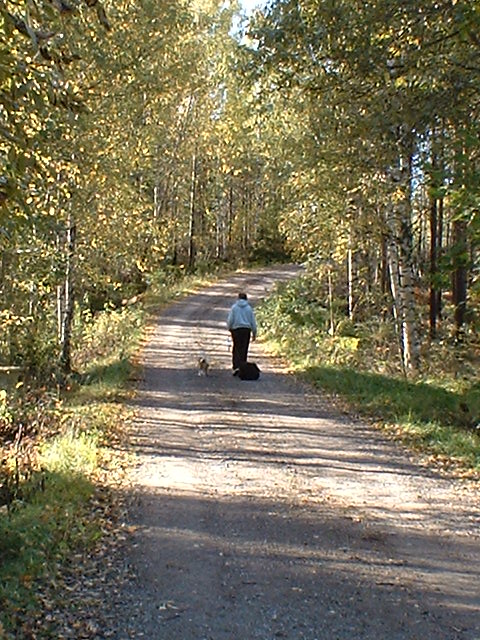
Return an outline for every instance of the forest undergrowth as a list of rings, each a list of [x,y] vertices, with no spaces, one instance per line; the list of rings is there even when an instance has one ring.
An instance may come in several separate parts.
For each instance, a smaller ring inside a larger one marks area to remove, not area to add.
[[[406,377],[402,369],[398,338],[391,317],[380,308],[377,316],[354,320],[346,318],[344,308],[330,309],[327,298],[319,293],[317,279],[306,277],[291,283],[283,284],[257,309],[263,337],[269,349],[286,360],[294,372],[333,397],[346,408],[370,420],[387,433],[420,452],[429,462],[467,476],[480,476],[480,383],[477,376],[480,366],[480,348],[479,335],[473,328],[465,333],[462,342],[457,342],[449,335],[440,336],[435,340],[426,340],[422,346],[422,367],[415,377]]]

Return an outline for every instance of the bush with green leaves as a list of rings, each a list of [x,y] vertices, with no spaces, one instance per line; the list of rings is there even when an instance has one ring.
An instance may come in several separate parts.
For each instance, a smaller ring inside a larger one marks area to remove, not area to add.
[[[480,385],[477,380],[478,358],[474,344],[466,341],[454,348],[450,342],[431,342],[425,354],[423,372],[414,379],[406,379],[399,364],[398,352],[399,346],[392,317],[373,316],[364,322],[354,322],[334,309],[334,331],[330,332],[331,318],[319,293],[321,287],[314,277],[304,277],[282,285],[256,309],[262,335],[273,352],[280,354],[290,362],[298,373],[326,392],[342,398],[351,406],[378,422],[386,425],[411,445],[457,461],[470,468],[480,470]]]

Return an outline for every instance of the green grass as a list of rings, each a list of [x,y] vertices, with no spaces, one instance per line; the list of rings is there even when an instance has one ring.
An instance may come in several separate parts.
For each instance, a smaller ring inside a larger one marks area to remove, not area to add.
[[[338,394],[357,410],[389,427],[406,443],[429,454],[449,457],[454,461],[476,471],[480,471],[480,434],[473,423],[470,411],[465,411],[469,394],[462,391],[454,392],[433,384],[419,381],[409,381],[403,378],[394,378],[341,367],[309,366],[301,370],[302,375],[312,383],[330,393]]]
[[[16,398],[0,398],[0,436],[3,423],[13,435],[21,422],[38,432],[36,438],[27,440],[34,457],[26,462],[20,453],[20,480],[19,491],[9,510],[6,506],[0,507],[0,638],[13,639],[24,637],[23,625],[39,618],[45,585],[50,585],[49,598],[56,596],[56,577],[76,554],[89,549],[101,540],[106,525],[106,515],[99,513],[97,496],[109,482],[112,488],[121,483],[129,455],[124,446],[124,426],[129,416],[124,402],[131,392],[131,379],[136,369],[136,357],[146,326],[161,307],[207,283],[206,276],[160,277],[139,302],[118,309],[110,308],[94,315],[86,313],[76,318],[74,336],[73,373],[69,378],[66,392],[57,399],[53,390],[44,390],[45,400],[35,395]],[[0,486],[4,469],[13,477],[15,465],[14,452],[6,447],[0,448],[0,460],[5,463],[0,469]],[[57,637],[54,631],[36,626],[34,638]],[[63,593],[57,593],[61,608]]]
[[[22,484],[22,493],[13,503],[9,513],[3,512],[0,516],[0,623],[5,632],[17,633],[18,638],[17,620],[33,614],[38,606],[37,593],[34,585],[48,576],[54,577],[59,567],[69,556],[71,549],[89,545],[98,535],[98,525],[87,517],[89,501],[94,492],[94,484],[90,477],[98,455],[98,439],[84,434],[59,436],[43,446],[39,459],[42,470],[35,472],[31,478]]]
[[[27,455],[21,448],[19,455],[21,476],[18,491],[8,511],[6,505],[0,509],[0,637],[13,638],[22,637],[23,625],[36,618],[41,607],[41,596],[45,584],[55,584],[56,577],[74,554],[88,549],[101,538],[104,524],[102,517],[95,509],[97,492],[102,491],[106,466],[112,478],[116,478],[122,451],[112,452],[111,444],[125,419],[125,410],[121,403],[128,389],[128,382],[133,369],[132,359],[140,339],[144,314],[140,308],[128,308],[98,316],[85,324],[83,336],[77,335],[78,350],[74,359],[79,369],[70,379],[67,391],[55,402],[46,402],[44,408],[36,411],[40,415],[37,427],[39,432],[36,439],[28,438],[28,444],[34,455]],[[6,469],[10,468],[11,478],[15,469],[14,451],[5,449],[3,455]],[[35,406],[32,401],[32,410],[24,415],[35,415]],[[41,638],[55,637],[46,634],[34,636]]]
[[[368,410],[371,415],[378,416],[390,421],[413,421],[421,423],[435,421],[451,425],[469,426],[460,408],[464,397],[464,393],[455,393],[441,387],[419,381],[410,381],[406,379],[365,372],[345,367],[329,367],[317,365],[305,368],[304,373],[307,378],[326,390],[338,393]]]
[[[444,463],[449,461],[469,472],[480,473],[480,386],[476,372],[480,363],[476,362],[474,351],[465,346],[458,357],[453,344],[431,345],[424,358],[424,372],[413,380],[403,377],[399,364],[397,343],[392,328],[386,322],[373,318],[363,325],[341,321],[337,322],[337,333],[333,336],[328,333],[328,318],[325,309],[313,300],[308,283],[304,280],[283,285],[256,310],[263,338],[272,352],[283,355],[296,373],[334,397],[341,398],[344,404],[383,428],[412,447],[430,456],[437,457]]]

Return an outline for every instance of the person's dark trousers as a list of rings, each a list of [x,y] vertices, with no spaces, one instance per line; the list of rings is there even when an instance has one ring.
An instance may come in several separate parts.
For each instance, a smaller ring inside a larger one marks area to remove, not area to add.
[[[232,355],[232,359],[233,369],[237,369],[241,364],[246,362],[250,340],[251,330],[248,328],[239,328],[231,331],[233,344]]]

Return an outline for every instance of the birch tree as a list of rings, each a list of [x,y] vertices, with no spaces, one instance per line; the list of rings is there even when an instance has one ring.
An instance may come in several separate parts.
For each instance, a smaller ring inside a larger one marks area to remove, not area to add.
[[[340,3],[280,0],[256,17],[251,34],[256,44],[252,56],[260,83],[271,90],[260,94],[265,102],[279,106],[283,98],[300,127],[299,150],[293,152],[289,183],[293,185],[302,174],[316,177],[304,181],[294,200],[292,190],[285,208],[291,207],[288,230],[293,243],[299,246],[299,229],[303,229],[302,245],[306,256],[315,256],[324,245],[345,255],[337,264],[346,265],[351,247],[345,240],[344,222],[350,194],[357,189],[363,196],[354,205],[370,216],[371,228],[380,247],[387,239],[392,301],[400,325],[402,361],[407,372],[418,370],[422,314],[415,291],[424,289],[423,271],[418,268],[416,221],[423,218],[418,196],[429,167],[422,163],[431,144],[432,123],[443,123],[451,133],[445,139],[447,164],[436,195],[442,223],[455,216],[453,245],[443,251],[450,254],[457,295],[455,309],[457,332],[468,316],[468,292],[465,287],[472,265],[471,242],[475,242],[474,183],[464,189],[458,168],[475,167],[473,147],[479,148],[471,136],[467,163],[452,160],[466,129],[466,113],[472,123],[472,96],[478,96],[478,73],[474,61],[478,51],[478,14],[469,3],[406,3],[384,1]],[[358,254],[368,253],[368,234],[356,233]],[[377,251],[378,269],[385,273],[384,252]],[[345,296],[354,295],[350,282],[345,282]],[[472,207],[466,207],[465,193],[470,193]],[[442,233],[436,219],[437,242]],[[272,92],[282,97],[272,101]],[[438,291],[431,295],[439,302]]]

